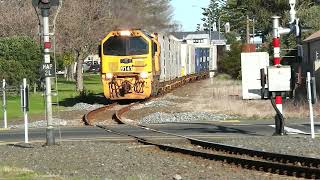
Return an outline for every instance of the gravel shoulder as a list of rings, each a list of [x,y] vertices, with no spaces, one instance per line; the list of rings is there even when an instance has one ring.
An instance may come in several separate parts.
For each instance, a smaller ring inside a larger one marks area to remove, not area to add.
[[[320,147],[320,139],[312,139],[309,137],[280,136],[276,136],[268,137],[269,136],[261,137],[256,137],[251,137],[227,138],[223,138],[216,140],[219,143],[221,143],[235,146],[247,148],[264,151],[277,153],[294,155],[311,157],[320,159],[320,155],[319,151]]]
[[[99,104],[78,103],[71,107],[67,107],[62,110],[58,112],[54,110],[53,117],[53,125],[57,127],[58,126],[83,126],[84,124],[82,120],[84,114],[85,114],[90,111],[98,108],[103,106],[105,105]],[[45,127],[47,126],[47,122],[45,119],[44,115],[36,115],[38,116],[33,116],[28,118],[29,120],[29,128],[40,128]],[[17,119],[10,121],[9,128],[16,129],[20,129],[24,128],[23,119],[21,118],[22,119]]]
[[[154,147],[146,146],[139,144],[116,144],[104,142],[64,142],[58,146],[43,147],[41,144],[34,144],[34,148],[29,149],[12,146],[0,146],[0,151],[2,155],[0,157],[0,164],[6,164],[7,166],[22,167],[44,174],[51,176],[58,176],[68,178],[93,179],[93,178],[102,179],[157,179],[161,180],[176,179],[188,179],[192,180],[197,179],[291,179],[285,176],[273,175],[255,171],[245,170],[219,162],[190,157],[185,155],[163,152]]]

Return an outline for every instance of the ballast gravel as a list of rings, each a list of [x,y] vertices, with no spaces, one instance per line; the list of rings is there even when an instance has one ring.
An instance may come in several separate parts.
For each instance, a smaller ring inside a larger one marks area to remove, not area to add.
[[[142,118],[139,123],[142,124],[159,124],[163,123],[182,122],[196,122],[215,121],[231,119],[237,118],[238,117],[229,115],[221,114],[217,114],[205,112],[184,112],[172,113],[156,112]]]
[[[105,105],[99,104],[94,104],[82,103],[78,103],[73,106],[66,109],[66,110],[71,111],[78,111],[83,110],[90,111],[96,109],[97,109],[104,106]]]
[[[130,109],[134,110],[138,110],[144,108],[157,108],[162,107],[175,106],[177,103],[171,101],[160,99],[159,99],[155,101],[152,101],[142,104],[135,106]]]
[[[274,136],[254,137],[247,138],[249,137],[229,138],[221,138],[216,140],[216,142],[235,146],[240,147],[247,148],[264,151],[284,154],[297,155],[302,156],[306,156],[314,158],[320,158],[320,138],[314,139],[309,138],[311,137],[305,136],[301,137],[285,136]]]
[[[77,103],[71,107],[65,108],[65,110],[64,111],[60,111],[58,115],[55,111],[53,115],[54,116],[59,118],[53,118],[52,121],[52,125],[56,127],[63,126],[82,126],[83,124],[82,117],[85,113],[98,108],[105,106],[106,105],[100,104],[99,104]],[[43,119],[37,120],[35,120],[31,118],[29,118],[28,128],[42,128],[47,126],[47,121]],[[21,121],[14,125],[9,125],[10,130],[11,129],[20,129],[24,128],[24,126],[23,121]]]
[[[290,179],[285,176],[266,174],[268,173],[247,170],[219,162],[192,157],[175,153],[164,152],[152,146],[146,146],[139,144],[118,144],[103,142],[63,142],[59,145],[47,147],[40,144],[33,144],[34,148],[23,148],[15,146],[0,145],[0,165],[27,168],[41,174],[69,178],[92,179],[131,179],[144,180],[155,179],[159,180],[182,179],[190,180],[201,179],[258,179]]]
[[[68,125],[71,126],[72,124],[72,122],[73,121],[69,120],[67,121],[63,119],[53,118],[52,121],[52,125],[56,126],[56,127],[60,126],[64,126]],[[28,123],[28,127],[31,128],[37,128],[46,127],[47,125],[47,121],[45,120],[39,120],[41,121],[36,121]],[[24,128],[24,124],[19,124],[17,125],[11,125],[10,128],[15,129],[20,129]],[[78,121],[77,119],[76,122],[73,122],[74,123],[77,123]]]

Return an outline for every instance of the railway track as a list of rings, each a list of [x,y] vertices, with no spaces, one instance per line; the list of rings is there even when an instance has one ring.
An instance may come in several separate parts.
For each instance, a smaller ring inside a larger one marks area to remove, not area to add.
[[[315,179],[320,179],[320,159],[308,157],[289,155],[255,150],[206,141],[175,134],[164,132],[144,126],[131,124],[121,117],[123,114],[129,111],[132,106],[137,105],[133,103],[115,112],[113,119],[121,124],[125,124],[132,127],[139,128],[156,133],[164,134],[168,136],[178,137],[187,140],[188,144],[185,146],[180,146],[157,143],[147,139],[109,128],[107,126],[99,125],[94,125],[94,118],[95,114],[110,109],[117,104],[112,104],[95,110],[90,112],[84,116],[84,120],[87,125],[93,125],[112,133],[133,138],[139,142],[144,144],[157,146],[159,149],[172,152],[180,153],[203,158],[213,160],[220,161],[231,164],[248,169],[262,171],[275,174]]]

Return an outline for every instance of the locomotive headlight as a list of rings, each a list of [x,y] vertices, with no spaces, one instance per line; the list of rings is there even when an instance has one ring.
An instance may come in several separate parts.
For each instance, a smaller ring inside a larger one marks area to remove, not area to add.
[[[131,36],[131,32],[127,30],[125,31],[120,31],[120,35],[123,36]]]
[[[109,80],[107,79],[112,79],[113,78],[113,74],[111,73],[107,73],[105,76],[106,79]]]
[[[141,72],[140,75],[140,77],[144,79],[148,78],[148,76],[149,76],[147,72]]]

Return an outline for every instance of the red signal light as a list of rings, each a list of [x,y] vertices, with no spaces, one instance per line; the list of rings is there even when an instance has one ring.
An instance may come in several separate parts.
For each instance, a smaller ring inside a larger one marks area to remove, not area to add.
[[[50,49],[51,47],[51,43],[49,42],[45,42],[44,45],[45,50],[46,49]]]

